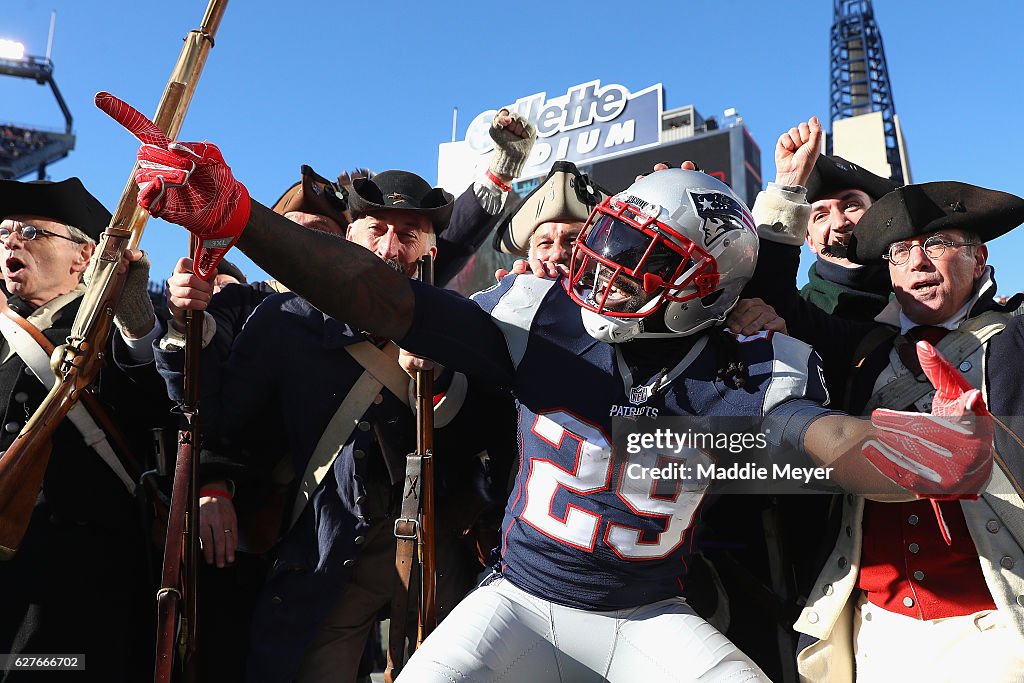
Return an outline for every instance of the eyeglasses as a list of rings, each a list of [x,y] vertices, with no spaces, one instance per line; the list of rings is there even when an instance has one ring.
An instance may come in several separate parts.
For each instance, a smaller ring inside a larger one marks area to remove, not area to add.
[[[29,224],[24,224],[13,231],[7,228],[0,228],[0,242],[6,242],[13,232],[17,232],[22,239],[30,242],[40,236],[45,237],[54,237],[64,239],[79,244],[84,243],[83,240],[58,234]]]
[[[912,249],[919,246],[929,259],[939,259],[944,253],[946,248],[977,245],[977,242],[955,242],[944,239],[940,236],[936,235],[927,239],[921,244],[900,242],[890,245],[888,252],[882,258],[897,266],[905,264],[909,260]]]

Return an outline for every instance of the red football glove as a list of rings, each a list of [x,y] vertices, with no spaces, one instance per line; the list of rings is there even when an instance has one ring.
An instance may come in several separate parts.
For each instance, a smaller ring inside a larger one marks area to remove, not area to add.
[[[209,142],[191,143],[173,142],[143,114],[113,95],[101,91],[95,98],[96,105],[144,143],[138,151],[139,168],[134,179],[139,186],[138,203],[153,215],[186,228],[201,240],[194,262],[194,273],[208,281],[215,275],[217,265],[227,252],[238,240],[249,218],[251,204],[247,189],[233,177],[218,148]]]
[[[931,415],[879,409],[872,412],[872,423],[877,429],[876,438],[865,443],[862,452],[884,475],[920,497],[939,499],[975,498],[984,488],[991,474],[993,423],[980,391],[971,387],[957,370],[927,342],[917,342],[917,352],[923,370],[936,389]]]

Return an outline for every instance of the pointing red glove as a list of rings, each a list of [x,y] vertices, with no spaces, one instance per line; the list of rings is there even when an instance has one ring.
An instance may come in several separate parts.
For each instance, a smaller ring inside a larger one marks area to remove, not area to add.
[[[984,488],[991,474],[993,423],[980,391],[971,387],[959,372],[927,342],[917,342],[918,356],[923,370],[936,389],[931,415],[879,409],[872,412],[872,423],[877,429],[876,439],[864,443],[862,452],[884,475],[918,496],[939,499],[975,498]]]
[[[149,118],[110,93],[100,92],[95,99],[97,106],[123,126],[143,143],[138,152],[139,166],[135,179],[139,187],[138,203],[153,215],[186,228],[201,240],[194,264],[194,273],[208,281],[215,275],[217,265],[227,252],[238,240],[248,221],[251,205],[247,189],[233,177],[218,148],[207,142],[192,143],[172,142]]]

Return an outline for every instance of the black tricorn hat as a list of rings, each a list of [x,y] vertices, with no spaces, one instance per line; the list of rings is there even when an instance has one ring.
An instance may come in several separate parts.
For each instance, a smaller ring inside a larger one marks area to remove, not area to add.
[[[874,203],[863,215],[855,227],[850,242],[847,257],[854,262],[864,264],[881,258],[893,242],[910,239],[916,236],[948,229],[959,229],[977,234],[984,243],[1008,232],[1024,222],[1024,199],[1015,195],[959,182],[941,181],[900,187]]]
[[[817,160],[807,183],[807,201],[812,203],[827,195],[849,189],[863,190],[874,202],[900,186],[894,181],[884,178],[838,156],[820,155]]]
[[[301,179],[288,188],[272,207],[273,211],[282,215],[292,211],[296,211],[328,217],[333,220],[343,229],[352,221],[348,212],[348,191],[339,184],[328,180],[318,174],[309,165],[301,165]]]
[[[424,179],[410,172],[395,170],[389,170],[377,174],[371,178],[357,178],[352,181],[353,190],[349,197],[350,210],[354,213],[370,213],[375,209],[408,210],[427,216],[434,228],[435,232],[439,232],[446,227],[451,216],[454,200],[452,195],[440,188],[433,188]]]
[[[97,241],[110,222],[112,215],[96,198],[87,191],[79,178],[74,177],[58,182],[40,181],[22,182],[11,180],[0,180],[0,219],[13,215],[23,214],[39,216],[78,228]]]

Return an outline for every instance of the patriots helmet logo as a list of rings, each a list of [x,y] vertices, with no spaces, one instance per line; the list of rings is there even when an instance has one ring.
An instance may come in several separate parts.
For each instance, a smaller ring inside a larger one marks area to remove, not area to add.
[[[704,235],[704,246],[708,247],[731,231],[744,229],[755,230],[750,214],[734,199],[726,194],[712,190],[690,189],[689,194],[696,213],[702,220],[702,228]]]

